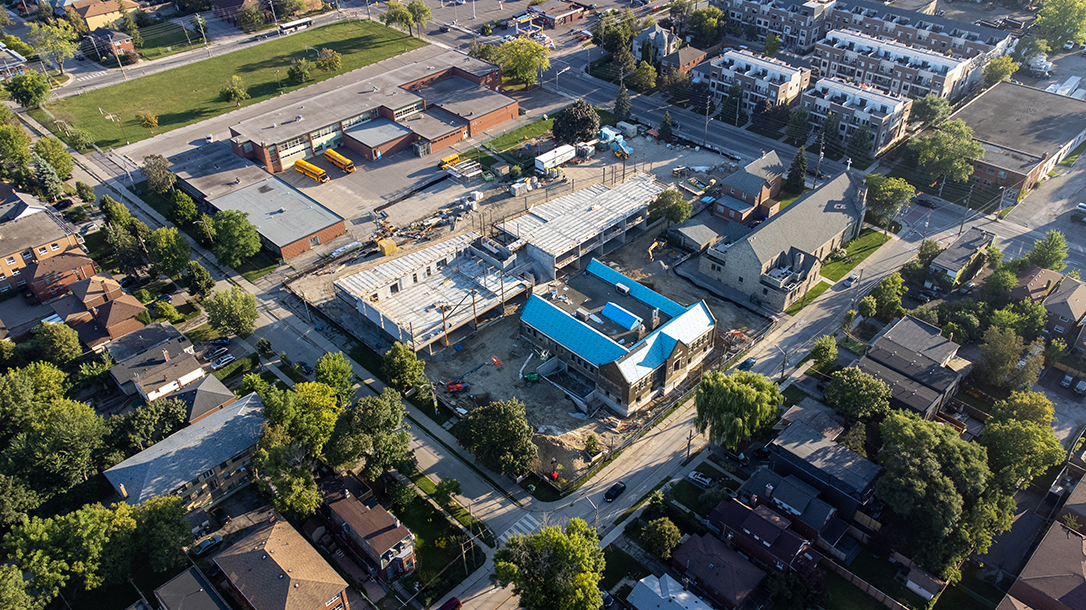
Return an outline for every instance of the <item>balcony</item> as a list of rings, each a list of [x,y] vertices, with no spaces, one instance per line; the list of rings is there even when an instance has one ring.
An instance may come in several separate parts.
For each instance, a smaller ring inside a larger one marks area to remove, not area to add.
[[[790,286],[796,284],[800,280],[799,273],[795,271],[790,267],[776,268],[771,270],[761,276],[761,283],[781,291],[790,291]]]

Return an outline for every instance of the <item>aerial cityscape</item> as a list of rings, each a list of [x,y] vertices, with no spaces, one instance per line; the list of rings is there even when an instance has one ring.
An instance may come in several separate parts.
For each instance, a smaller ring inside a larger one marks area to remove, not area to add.
[[[1086,610],[1086,174],[1086,0],[8,0],[0,13],[0,554],[0,610],[662,610]]]

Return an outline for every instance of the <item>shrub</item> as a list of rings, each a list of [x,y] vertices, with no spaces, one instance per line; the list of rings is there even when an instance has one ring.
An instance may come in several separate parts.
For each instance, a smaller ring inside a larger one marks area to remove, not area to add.
[[[152,298],[148,290],[144,289],[141,289],[134,292],[133,296],[143,304],[147,305],[146,304],[151,302]]]

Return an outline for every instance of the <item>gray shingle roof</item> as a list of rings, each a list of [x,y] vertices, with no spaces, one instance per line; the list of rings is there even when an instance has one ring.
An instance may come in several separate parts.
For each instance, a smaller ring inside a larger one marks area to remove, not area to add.
[[[851,451],[827,439],[818,432],[801,423],[792,423],[772,442],[773,446],[808,464],[822,473],[825,480],[846,491],[860,495],[870,486],[881,471],[881,467]]]
[[[724,179],[722,183],[740,190],[747,194],[754,195],[768,182],[784,174],[785,168],[776,151],[770,151]]]
[[[254,446],[259,440],[263,423],[263,403],[257,394],[250,394],[227,407],[177,432],[106,471],[105,476],[118,491],[124,486],[129,504],[137,504],[149,498],[170,493],[206,471]]]
[[[941,335],[941,329],[910,315],[906,315],[899,322],[883,333],[884,338],[889,339],[906,348],[924,355],[944,365],[951,358],[957,353],[959,345]]]
[[[234,394],[213,375],[209,375],[197,382],[172,394],[167,398],[175,398],[184,401],[188,407],[188,421],[191,422],[205,415],[209,412],[217,409],[222,405],[235,399]]]
[[[1073,278],[1065,277],[1056,290],[1044,303],[1045,309],[1052,315],[1061,316],[1067,319],[1077,322],[1086,314],[1086,285]]]
[[[155,597],[163,610],[230,610],[230,608],[218,594],[213,586],[195,565],[155,590]]]
[[[956,272],[960,272],[970,261],[973,256],[981,249],[994,242],[996,234],[982,230],[976,227],[972,227],[935,258],[932,265]]]
[[[121,364],[133,358],[144,354],[154,347],[173,341],[175,345],[170,348],[171,356],[175,357],[187,349],[192,349],[192,344],[184,335],[168,322],[158,322],[147,325],[138,331],[126,335],[111,342],[107,349],[109,353],[118,364],[110,369],[119,383],[131,379],[132,375],[125,373],[117,374],[132,364],[123,366]],[[157,354],[161,358],[161,350]]]

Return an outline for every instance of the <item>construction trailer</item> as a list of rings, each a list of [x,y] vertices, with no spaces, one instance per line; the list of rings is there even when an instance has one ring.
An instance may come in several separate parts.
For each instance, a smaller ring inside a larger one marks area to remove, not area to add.
[[[550,170],[558,167],[576,157],[577,153],[577,149],[571,145],[562,145],[548,152],[541,154],[535,158],[535,168],[538,173],[546,174]]]

